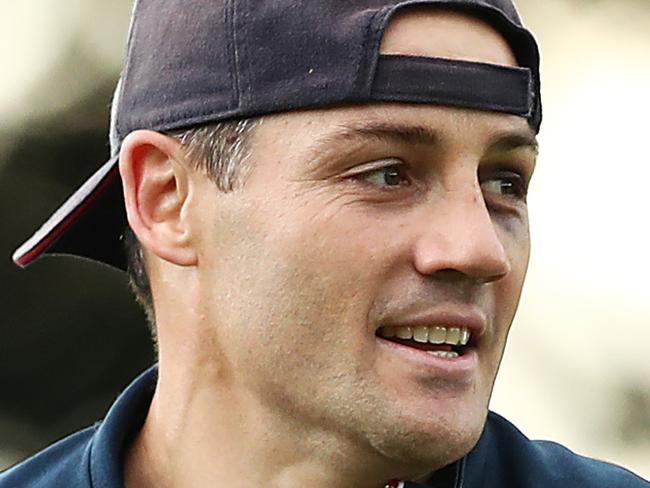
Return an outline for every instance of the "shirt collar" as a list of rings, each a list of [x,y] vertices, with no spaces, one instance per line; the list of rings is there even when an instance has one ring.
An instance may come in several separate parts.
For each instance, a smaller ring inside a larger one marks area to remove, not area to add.
[[[90,447],[90,475],[93,488],[120,488],[124,487],[123,474],[123,455],[130,442],[140,429],[144,423],[155,388],[157,377],[157,367],[153,366],[136,378],[120,395],[111,407],[96,433]]]

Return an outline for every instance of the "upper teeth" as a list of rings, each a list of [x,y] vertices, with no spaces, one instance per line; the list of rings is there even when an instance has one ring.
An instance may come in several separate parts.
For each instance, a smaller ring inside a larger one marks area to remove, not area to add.
[[[394,327],[390,326],[385,326],[378,329],[378,335],[385,338],[397,337],[401,339],[412,339],[417,342],[425,343],[428,342],[434,344],[466,345],[469,341],[471,333],[468,328],[463,328],[436,326],[419,326],[415,327],[405,326]]]

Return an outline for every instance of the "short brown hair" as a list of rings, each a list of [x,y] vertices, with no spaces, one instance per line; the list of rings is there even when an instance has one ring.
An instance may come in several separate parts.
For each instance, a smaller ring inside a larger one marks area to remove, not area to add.
[[[195,168],[203,171],[215,184],[218,191],[229,192],[241,186],[244,182],[250,170],[248,162],[248,142],[253,129],[261,123],[261,118],[249,118],[200,126],[166,133],[179,140],[189,163]],[[147,316],[152,337],[157,347],[157,338],[152,294],[143,250],[139,241],[128,225],[123,236],[127,257],[129,285],[137,301],[143,308]]]

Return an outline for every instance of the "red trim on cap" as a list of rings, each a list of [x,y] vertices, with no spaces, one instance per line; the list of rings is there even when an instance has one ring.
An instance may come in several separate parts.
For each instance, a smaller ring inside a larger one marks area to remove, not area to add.
[[[109,170],[98,185],[85,198],[50,231],[46,234],[32,247],[27,251],[22,254],[13,257],[14,262],[19,266],[24,267],[28,265],[37,258],[61,236],[72,224],[103,192],[118,174],[118,165],[114,164],[113,168]]]
[[[403,488],[404,486],[404,482],[400,480],[396,479],[395,479],[388,481],[384,488]]]

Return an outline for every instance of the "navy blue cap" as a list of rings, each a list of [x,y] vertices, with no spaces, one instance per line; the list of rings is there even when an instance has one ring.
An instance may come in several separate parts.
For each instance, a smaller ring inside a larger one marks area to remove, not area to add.
[[[127,224],[116,158],[122,141],[132,130],[143,129],[166,131],[222,121],[300,109],[387,101],[446,105],[504,112],[526,118],[536,133],[541,125],[541,109],[538,47],[532,35],[523,26],[511,0],[434,0],[430,1],[352,0],[135,0],[125,65],[113,100],[110,141],[112,157],[63,204],[37,232],[14,253],[14,261],[23,267],[45,254],[69,254],[88,258],[126,270],[126,257],[121,239]],[[499,31],[511,47],[519,65],[514,67],[438,58],[380,54],[379,50],[384,30],[394,14],[402,9],[420,6],[454,9],[479,17]]]

